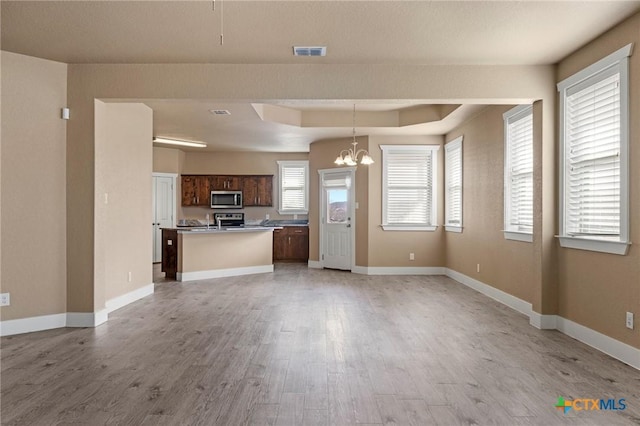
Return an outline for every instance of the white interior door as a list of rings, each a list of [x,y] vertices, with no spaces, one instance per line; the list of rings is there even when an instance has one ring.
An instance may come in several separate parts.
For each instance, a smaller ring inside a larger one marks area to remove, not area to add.
[[[321,207],[321,223],[322,265],[326,268],[345,270],[352,270],[353,230],[354,219],[353,200],[353,170],[341,170],[339,171],[324,171],[320,181],[322,198]]]
[[[174,227],[174,214],[175,194],[174,177],[166,176],[159,176],[153,175],[153,245],[154,249],[153,256],[153,262],[161,262],[162,258],[162,247],[161,228]]]

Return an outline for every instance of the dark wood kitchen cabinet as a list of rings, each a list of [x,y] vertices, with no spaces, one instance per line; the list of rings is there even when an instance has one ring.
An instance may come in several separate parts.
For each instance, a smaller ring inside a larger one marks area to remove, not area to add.
[[[177,270],[178,246],[178,234],[176,229],[162,229],[162,256],[161,271],[166,273],[166,278],[176,278]]]
[[[183,175],[181,180],[182,206],[203,206],[210,207],[210,183],[209,176],[205,175]]]
[[[273,205],[273,199],[272,195],[273,191],[273,176],[270,175],[258,176],[243,176],[242,181],[243,203],[245,207],[254,206],[267,206],[269,207]]]
[[[309,231],[307,226],[292,226],[279,229],[275,229],[273,237],[273,260],[284,262],[307,262],[309,257]]]
[[[208,177],[210,178],[211,190],[217,190],[221,191],[230,190],[242,190],[242,180],[240,176],[222,175],[213,175]]]
[[[210,207],[210,192],[214,190],[217,191],[243,191],[243,207],[263,206],[268,207],[273,206],[273,175],[182,175],[182,206],[201,206]]]

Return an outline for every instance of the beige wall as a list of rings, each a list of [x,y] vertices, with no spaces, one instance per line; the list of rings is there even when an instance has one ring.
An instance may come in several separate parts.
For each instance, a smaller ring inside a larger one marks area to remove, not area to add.
[[[445,254],[447,267],[529,302],[533,299],[535,255],[533,243],[505,240],[504,235],[504,144],[503,113],[515,106],[489,106],[480,113],[446,136],[447,143],[463,135],[463,233],[445,232]],[[477,264],[480,264],[480,273],[477,272]]]
[[[260,220],[265,219],[265,215],[269,213],[270,219],[291,219],[292,215],[280,215],[277,210],[278,202],[278,160],[308,160],[309,156],[307,153],[261,153],[239,152],[199,152],[187,151],[185,155],[184,165],[181,174],[206,174],[273,175],[273,207],[248,207],[242,210],[245,214],[245,220]],[[204,207],[179,207],[178,218],[205,219],[205,214],[211,214],[212,210]],[[300,220],[307,217],[300,215]],[[177,205],[180,206],[181,200]]]
[[[152,283],[152,144],[152,110],[144,104],[108,103],[96,101],[95,110],[96,146],[95,177],[95,307],[100,310],[107,301]],[[109,201],[105,202],[106,193]]]
[[[355,254],[356,266],[371,267],[415,267],[444,266],[443,237],[441,228],[434,232],[413,232],[385,231],[381,229],[382,217],[382,154],[379,145],[392,144],[417,144],[442,145],[443,138],[439,136],[392,137],[388,136],[364,136],[358,138],[358,148],[368,150],[375,163],[368,166],[358,165],[356,173],[356,201],[360,207],[356,210]],[[351,138],[342,138],[315,142],[311,144],[309,157],[310,165],[310,205],[309,222],[310,260],[319,262],[319,177],[318,170],[338,167],[333,162],[340,151],[350,146]],[[438,166],[439,181],[442,177],[442,162],[443,154],[442,149],[438,152]],[[438,217],[441,221],[443,208],[442,202],[438,200]],[[415,261],[409,261],[409,253],[415,253]]]
[[[185,154],[182,150],[170,148],[157,147],[153,147],[153,172],[164,173],[172,173],[181,174],[184,166]]]
[[[318,171],[324,169],[340,168],[333,163],[340,151],[351,147],[352,138],[341,138],[314,142],[310,145],[309,162],[310,177],[309,186],[309,261],[319,261],[319,250],[320,196],[320,179]],[[355,260],[357,266],[368,266],[368,209],[368,192],[369,182],[367,166],[358,166],[355,176],[355,197],[359,207],[355,212]],[[365,136],[357,138],[359,149],[369,149],[369,138]]]
[[[385,231],[380,227],[382,221],[382,153],[379,145],[437,145],[441,148],[437,151],[438,163],[438,175],[437,182],[443,182],[443,138],[439,136],[414,136],[408,137],[386,136],[370,136],[369,141],[370,153],[375,163],[369,167],[369,186],[368,190],[369,202],[369,215],[368,267],[441,267],[445,265],[443,230],[440,225],[435,232],[419,232]],[[443,201],[442,192],[439,185],[437,191],[437,218],[436,223],[441,224],[443,220]],[[415,261],[409,261],[409,255],[412,251],[415,255]]]
[[[640,328],[638,320],[640,313],[640,193],[637,186],[640,181],[640,53],[637,49],[640,45],[640,14],[633,17],[597,39],[559,63],[557,80],[560,81],[629,43],[635,43],[634,52],[630,59],[630,238],[633,244],[626,256],[606,254],[564,248],[560,248],[558,257],[559,297],[559,314],[564,317],[640,349]],[[630,330],[625,327],[625,315],[627,311],[635,312],[636,317],[635,330]]]
[[[60,114],[67,101],[67,65],[2,51],[2,91],[1,95],[2,113],[1,216],[2,223],[1,248],[2,292],[10,292],[11,306],[0,308],[1,319],[6,320],[66,312],[66,198],[65,177],[66,121],[62,120]]]

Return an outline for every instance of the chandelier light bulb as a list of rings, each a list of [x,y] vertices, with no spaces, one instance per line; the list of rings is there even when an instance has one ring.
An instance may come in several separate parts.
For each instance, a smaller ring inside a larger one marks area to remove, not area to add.
[[[367,151],[363,149],[357,149],[357,142],[355,133],[355,103],[353,109],[353,128],[352,132],[353,136],[353,140],[351,144],[353,147],[346,150],[342,150],[339,155],[334,162],[335,164],[340,166],[344,165],[351,166],[357,166],[358,161],[358,157],[361,155],[360,164],[367,165],[373,164],[374,162]]]

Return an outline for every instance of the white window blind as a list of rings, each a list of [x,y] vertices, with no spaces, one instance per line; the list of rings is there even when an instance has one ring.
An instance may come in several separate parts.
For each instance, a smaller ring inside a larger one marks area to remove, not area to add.
[[[280,213],[306,213],[308,210],[308,162],[292,161],[279,161],[280,181],[280,198],[279,209]]]
[[[386,230],[395,227],[417,229],[427,229],[423,227],[435,227],[435,195],[436,155],[438,146],[392,146],[384,145],[380,147],[383,151],[383,228],[387,224]]]
[[[533,126],[532,107],[528,105],[522,105],[511,110],[504,114],[505,124],[505,233],[520,233],[531,234],[533,229]],[[512,239],[531,241],[530,237],[520,238],[516,237]],[[507,239],[514,235],[506,234]]]
[[[459,137],[445,145],[445,226],[447,231],[461,231],[462,225],[462,144],[463,137]]]
[[[620,233],[620,91],[619,80],[620,76],[618,72],[586,87],[578,87],[567,92],[566,105],[567,180],[566,185],[566,233],[571,235],[613,236],[618,237]]]
[[[561,150],[560,173],[560,246],[623,255],[627,253],[629,242],[629,144],[628,136],[629,108],[629,59],[634,45],[629,44],[559,83],[558,88],[560,95],[560,140]]]

